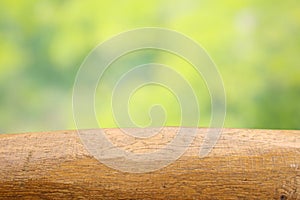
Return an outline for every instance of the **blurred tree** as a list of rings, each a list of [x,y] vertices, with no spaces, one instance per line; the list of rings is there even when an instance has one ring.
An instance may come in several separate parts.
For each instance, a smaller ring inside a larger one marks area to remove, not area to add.
[[[139,27],[147,27],[152,26],[170,28],[183,33],[200,43],[208,52],[217,65],[222,75],[227,94],[227,116],[225,126],[233,127],[299,129],[300,101],[300,63],[298,55],[300,51],[300,8],[299,1],[294,0],[282,1],[260,1],[254,0],[241,1],[235,0],[225,1],[199,1],[195,0],[179,1],[164,0],[144,1],[133,0],[127,1],[65,1],[43,0],[39,1],[31,0],[26,1],[2,0],[0,6],[0,132],[16,132],[75,128],[72,116],[72,89],[77,70],[87,54],[99,43],[120,32]],[[160,54],[153,57],[156,62],[167,62],[186,77],[190,77],[190,81],[200,97],[206,85],[195,76],[192,68],[188,69],[180,59]],[[203,113],[201,126],[208,126],[210,117],[210,103],[209,96],[204,95],[200,103]],[[142,110],[151,100],[147,101],[147,92],[135,96],[146,100],[143,104],[137,105],[132,112],[136,114],[135,118],[139,119],[142,124],[144,118],[136,110]],[[168,116],[167,125],[178,125],[178,114],[175,112]],[[150,61],[147,57],[141,55],[139,62]],[[154,94],[160,94],[160,89],[150,91]],[[176,108],[175,101],[170,100],[169,104]],[[111,112],[99,117],[111,117]],[[107,126],[114,125],[108,122]]]

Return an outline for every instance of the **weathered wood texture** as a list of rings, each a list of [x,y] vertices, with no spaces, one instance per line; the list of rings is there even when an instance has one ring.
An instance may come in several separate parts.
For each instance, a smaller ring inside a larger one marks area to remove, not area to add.
[[[220,139],[215,147],[207,157],[203,158],[198,157],[199,150],[205,129],[199,129],[199,133],[193,143],[180,159],[166,167],[153,172],[136,174],[122,172],[109,168],[92,157],[81,143],[76,131],[63,131],[6,135],[0,135],[0,199],[282,199],[300,199],[300,131],[284,130],[263,130],[225,129]],[[124,134],[118,129],[104,129],[108,138],[121,148],[136,152],[146,150],[151,151],[162,146],[172,139],[177,128],[165,128],[162,132],[148,139],[136,139]]]

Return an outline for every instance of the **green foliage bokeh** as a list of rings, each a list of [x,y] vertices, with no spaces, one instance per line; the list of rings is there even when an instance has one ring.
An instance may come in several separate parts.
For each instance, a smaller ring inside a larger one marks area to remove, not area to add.
[[[87,54],[99,43],[121,32],[140,27],[163,27],[178,31],[192,38],[204,47],[216,64],[222,76],[227,97],[227,114],[224,127],[255,128],[300,129],[300,107],[300,3],[296,0],[278,1],[239,0],[219,1],[200,1],[196,0],[178,1],[165,0],[143,1],[136,0],[120,1],[106,1],[30,0],[26,1],[2,0],[0,4],[0,133],[65,129],[75,129],[72,113],[72,89],[76,73]],[[142,127],[147,124],[139,110],[146,111],[145,107],[154,102],[162,100],[171,111],[166,122],[167,125],[179,125],[179,116],[176,104],[172,96],[158,89],[149,88],[143,92],[136,93],[130,104],[134,118]],[[165,62],[177,69],[194,83],[193,87],[207,95],[205,84],[192,81],[198,79],[192,69],[186,70],[184,62],[177,58],[160,55],[155,61]],[[210,118],[210,99],[204,97],[200,105],[202,113],[200,126],[208,126]],[[103,120],[102,126],[113,127],[114,123],[110,121],[111,113],[102,113],[97,117]],[[149,62],[155,59],[143,54],[139,58]],[[149,93],[153,93],[155,98],[148,98]]]

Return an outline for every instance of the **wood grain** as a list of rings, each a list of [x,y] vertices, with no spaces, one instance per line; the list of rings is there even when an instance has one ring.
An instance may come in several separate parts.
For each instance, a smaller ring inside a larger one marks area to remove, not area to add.
[[[156,171],[147,173],[128,173],[115,170],[106,166],[91,156],[84,147],[76,131],[63,131],[6,135],[1,135],[0,140],[0,199],[281,199],[300,199],[300,130],[260,130],[238,129],[224,129],[221,138],[210,154],[204,158],[198,158],[199,149],[206,129],[199,129],[199,133],[191,145],[181,158],[169,165]],[[126,150],[139,153],[157,150],[172,140],[178,128],[170,127],[147,139],[138,139],[124,134],[118,129],[103,129],[108,138],[117,146]],[[141,131],[149,131],[149,129],[141,129]]]

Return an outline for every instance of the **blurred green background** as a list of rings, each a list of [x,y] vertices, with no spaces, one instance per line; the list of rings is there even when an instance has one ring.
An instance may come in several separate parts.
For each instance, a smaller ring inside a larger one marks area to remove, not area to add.
[[[300,2],[296,0],[253,1],[247,0],[212,1],[190,0],[183,1],[165,0],[142,1],[138,0],[118,1],[91,1],[45,0],[33,1],[1,0],[0,5],[0,133],[55,130],[60,129],[75,129],[72,113],[72,89],[76,74],[83,60],[94,47],[114,35],[137,27],[162,27],[176,30],[192,38],[204,47],[216,64],[222,76],[227,97],[227,115],[224,127],[284,129],[300,129],[300,107]],[[166,121],[166,125],[178,125],[179,114],[176,110],[178,106],[171,95],[158,88],[152,87],[133,95],[130,106],[133,117],[140,125],[145,125],[148,120],[141,111],[147,111],[148,104],[162,100],[166,103],[166,109],[171,111]],[[172,66],[191,79],[192,84],[203,99],[200,103],[202,121],[198,126],[208,126],[210,117],[210,101],[203,81],[192,81],[198,79],[192,69],[186,70],[185,63],[176,57],[167,55],[153,56],[144,51],[143,55],[135,56],[143,62],[150,61],[162,62]],[[111,113],[103,112],[97,117],[104,120],[102,125],[108,127],[115,126],[111,119]],[[156,99],[148,98],[149,94]]]

